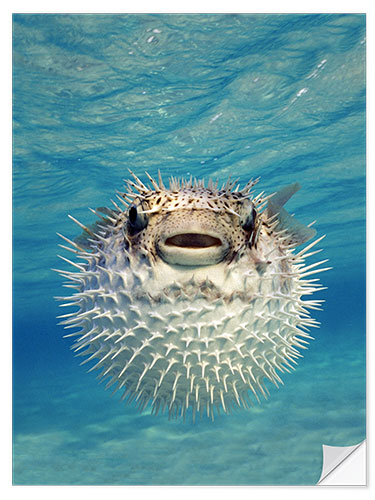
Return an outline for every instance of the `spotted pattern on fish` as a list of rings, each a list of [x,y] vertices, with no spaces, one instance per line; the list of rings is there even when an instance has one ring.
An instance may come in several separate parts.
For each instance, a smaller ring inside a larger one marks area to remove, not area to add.
[[[78,336],[72,348],[85,358],[84,363],[96,361],[90,370],[100,370],[100,378],[107,380],[106,387],[122,393],[122,398],[128,403],[135,403],[141,412],[150,406],[152,413],[167,412],[170,417],[205,415],[213,419],[216,414],[227,413],[237,408],[247,408],[268,395],[268,383],[280,386],[282,374],[293,369],[311,337],[309,330],[319,324],[309,315],[309,309],[320,309],[321,301],[304,298],[322,287],[312,275],[329,268],[318,268],[325,260],[307,266],[304,259],[320,251],[309,251],[322,237],[297,252],[296,247],[312,238],[316,230],[301,224],[282,207],[300,187],[296,183],[268,196],[252,193],[259,179],[251,180],[241,190],[237,181],[229,180],[220,187],[212,181],[171,179],[167,188],[160,177],[156,180],[147,174],[149,186],[132,173],[133,179],[126,182],[127,190],[118,194],[112,208],[100,208],[94,211],[100,219],[89,227],[70,216],[84,231],[73,241],[61,235],[79,261],[63,259],[74,266],[74,271],[58,270],[68,281],[67,286],[76,290],[71,297],[60,297],[64,306],[76,306],[76,310],[60,316],[65,327],[75,329],[68,336]]]

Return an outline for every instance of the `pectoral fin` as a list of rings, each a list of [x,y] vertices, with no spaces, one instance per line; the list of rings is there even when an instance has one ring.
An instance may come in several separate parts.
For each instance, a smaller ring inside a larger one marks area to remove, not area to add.
[[[83,231],[83,233],[74,238],[74,242],[78,244],[81,247],[88,250],[92,250],[92,242],[91,241],[94,237],[89,233],[97,234],[100,230],[105,232],[106,225],[111,226],[111,221],[104,217],[100,217],[100,220],[93,223],[93,224],[86,226],[89,231]],[[99,207],[95,210],[109,217],[114,217],[118,212],[114,210],[104,207]]]
[[[309,240],[314,237],[316,233],[315,229],[307,226],[298,221],[295,217],[289,214],[283,207],[283,206],[291,197],[294,193],[296,193],[301,187],[299,183],[295,183],[285,187],[276,193],[273,197],[269,199],[267,206],[267,216],[270,217],[275,216],[278,223],[276,227],[276,231],[280,231],[286,229],[292,243],[297,246]]]

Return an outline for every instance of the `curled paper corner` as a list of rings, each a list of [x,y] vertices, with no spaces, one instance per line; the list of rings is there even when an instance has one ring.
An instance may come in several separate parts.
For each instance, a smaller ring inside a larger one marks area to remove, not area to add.
[[[344,486],[342,485],[361,486],[366,486],[366,442],[365,440],[353,446],[342,447],[322,445],[323,455],[323,465],[321,475],[317,485]]]

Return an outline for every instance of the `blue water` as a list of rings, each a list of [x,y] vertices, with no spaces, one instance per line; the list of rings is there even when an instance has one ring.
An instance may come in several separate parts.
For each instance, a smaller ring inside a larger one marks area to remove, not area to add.
[[[365,439],[365,16],[359,15],[18,15],[13,17],[14,119],[14,212],[13,433],[14,483],[19,485],[88,484],[123,485],[179,484],[192,485],[274,485],[316,484],[322,468],[322,444],[347,447]],[[95,220],[87,208],[109,205],[129,168],[144,179],[144,169],[154,176],[159,168],[165,175],[213,177],[225,180],[229,174],[245,183],[249,178],[261,176],[259,189],[270,193],[295,180],[304,187],[288,204],[288,209],[306,224],[317,218],[317,234],[326,234],[323,253],[333,268],[320,278],[329,287],[316,298],[326,299],[325,310],[314,315],[322,325],[296,371],[284,377],[285,386],[278,390],[270,386],[271,398],[250,410],[192,424],[138,413],[105,390],[70,351],[70,343],[55,318],[61,311],[52,297],[62,295],[61,280],[50,268],[60,267],[57,231],[71,238],[78,234],[67,213],[88,224]]]

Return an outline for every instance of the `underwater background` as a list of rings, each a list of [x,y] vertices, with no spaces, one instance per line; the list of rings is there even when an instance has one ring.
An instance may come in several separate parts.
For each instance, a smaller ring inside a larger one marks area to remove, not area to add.
[[[365,16],[336,14],[220,14],[48,15],[15,14],[13,18],[13,480],[17,485],[304,485],[317,483],[322,469],[322,445],[351,446],[365,439],[366,354],[365,267],[365,177],[366,161]],[[144,173],[199,177],[226,180],[229,175],[245,184],[251,177],[262,177],[255,191],[269,194],[296,180],[303,186],[286,207],[306,224],[316,219],[317,236],[326,234],[319,258],[328,258],[333,269],[319,276],[326,289],[313,296],[325,300],[324,311],[313,311],[322,328],[313,330],[314,339],[293,373],[282,376],[285,384],[279,390],[269,385],[270,398],[248,410],[194,422],[168,419],[167,415],[151,416],[149,410],[141,414],[105,389],[70,350],[71,340],[55,318],[62,313],[54,297],[66,294],[60,277],[50,269],[65,267],[56,255],[62,252],[56,231],[72,239],[81,231],[67,218],[68,213],[88,225],[96,220],[87,207],[110,206],[130,168],[144,180]]]

